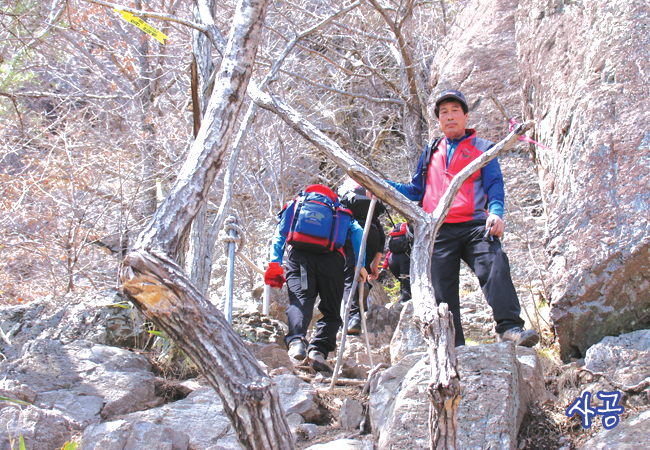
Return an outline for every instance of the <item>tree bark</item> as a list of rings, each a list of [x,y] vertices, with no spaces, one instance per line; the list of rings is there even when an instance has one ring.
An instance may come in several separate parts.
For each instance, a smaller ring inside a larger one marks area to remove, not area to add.
[[[296,111],[279,99],[258,90],[252,83],[247,92],[258,105],[279,115],[287,124],[322,151],[351,177],[405,217],[414,226],[414,241],[411,256],[411,284],[417,324],[429,346],[432,376],[429,390],[431,402],[430,417],[431,449],[456,449],[457,410],[460,399],[459,379],[454,344],[454,328],[452,318],[445,303],[437,307],[430,277],[431,256],[437,232],[451,208],[454,199],[464,182],[475,172],[512,146],[525,131],[532,127],[532,121],[521,125],[455,176],[435,211],[430,215],[409,201],[379,176],[359,163]]]
[[[272,381],[265,373],[220,312],[209,303],[175,262],[183,236],[205,200],[229,144],[250,77],[267,7],[267,0],[241,0],[237,8],[229,41],[201,127],[174,185],[152,219],[139,236],[132,252],[126,255],[120,268],[120,276],[124,292],[151,321],[179,344],[217,391],[223,402],[225,410],[234,426],[241,446],[246,449],[294,449],[295,445]]]

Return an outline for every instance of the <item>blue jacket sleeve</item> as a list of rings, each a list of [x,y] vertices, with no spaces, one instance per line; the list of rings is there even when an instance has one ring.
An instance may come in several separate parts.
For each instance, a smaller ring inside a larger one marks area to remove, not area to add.
[[[505,198],[503,177],[497,157],[482,169],[481,170],[481,177],[482,175],[484,189],[487,195],[488,201],[488,210],[490,214],[495,214],[503,218],[504,208],[504,202]]]
[[[277,225],[271,242],[271,246],[269,252],[269,262],[278,262],[282,267],[282,264],[286,241],[293,217],[294,205],[295,201],[290,201],[284,208],[280,214],[280,219]]]
[[[280,230],[280,223],[276,227],[275,232],[273,236],[269,253],[269,262],[278,262],[282,266],[284,252],[285,248],[286,240],[286,236],[283,236]]]
[[[361,244],[363,237],[363,229],[356,220],[352,220],[348,232],[348,238],[351,239],[355,256],[355,265],[358,260]],[[364,251],[362,266],[365,267],[366,256]]]
[[[426,147],[420,157],[416,171],[410,183],[398,183],[388,180],[384,180],[396,189],[408,199],[414,201],[420,201],[424,194],[426,180],[423,179],[422,171],[424,163],[424,157],[427,152],[427,148]]]

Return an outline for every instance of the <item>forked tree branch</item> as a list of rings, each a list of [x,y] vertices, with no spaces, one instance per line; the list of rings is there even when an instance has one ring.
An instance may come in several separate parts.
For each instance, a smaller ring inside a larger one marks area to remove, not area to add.
[[[262,92],[251,82],[247,93],[261,107],[276,113],[292,128],[315,146],[354,179],[384,202],[400,212],[414,227],[414,243],[411,255],[411,278],[416,321],[428,345],[431,363],[431,378],[428,392],[431,401],[430,416],[430,449],[457,449],[457,411],[460,400],[460,386],[455,351],[453,319],[445,303],[437,307],[430,279],[430,260],[437,232],[447,215],[460,188],[467,179],[515,143],[520,135],[532,126],[532,122],[521,125],[455,176],[435,211],[429,215],[409,201],[379,176],[359,163],[300,114],[280,99]]]

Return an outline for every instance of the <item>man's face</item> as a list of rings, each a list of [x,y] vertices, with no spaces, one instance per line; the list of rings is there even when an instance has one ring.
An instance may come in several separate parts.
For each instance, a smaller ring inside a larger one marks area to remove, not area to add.
[[[464,112],[460,103],[456,100],[450,99],[442,102],[439,106],[439,115],[438,119],[442,130],[446,137],[453,139],[460,139],[465,133],[465,128],[468,118],[468,114]]]

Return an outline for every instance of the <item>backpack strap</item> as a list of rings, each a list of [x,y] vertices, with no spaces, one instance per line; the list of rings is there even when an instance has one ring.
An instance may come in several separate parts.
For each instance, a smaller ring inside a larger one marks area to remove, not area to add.
[[[421,172],[423,181],[423,188],[426,187],[426,184],[428,176],[428,172],[432,156],[438,149],[438,144],[442,141],[443,137],[439,137],[434,140],[432,144],[426,146],[424,153],[424,159],[422,168]],[[422,207],[423,201],[423,197],[419,202],[419,206]]]

